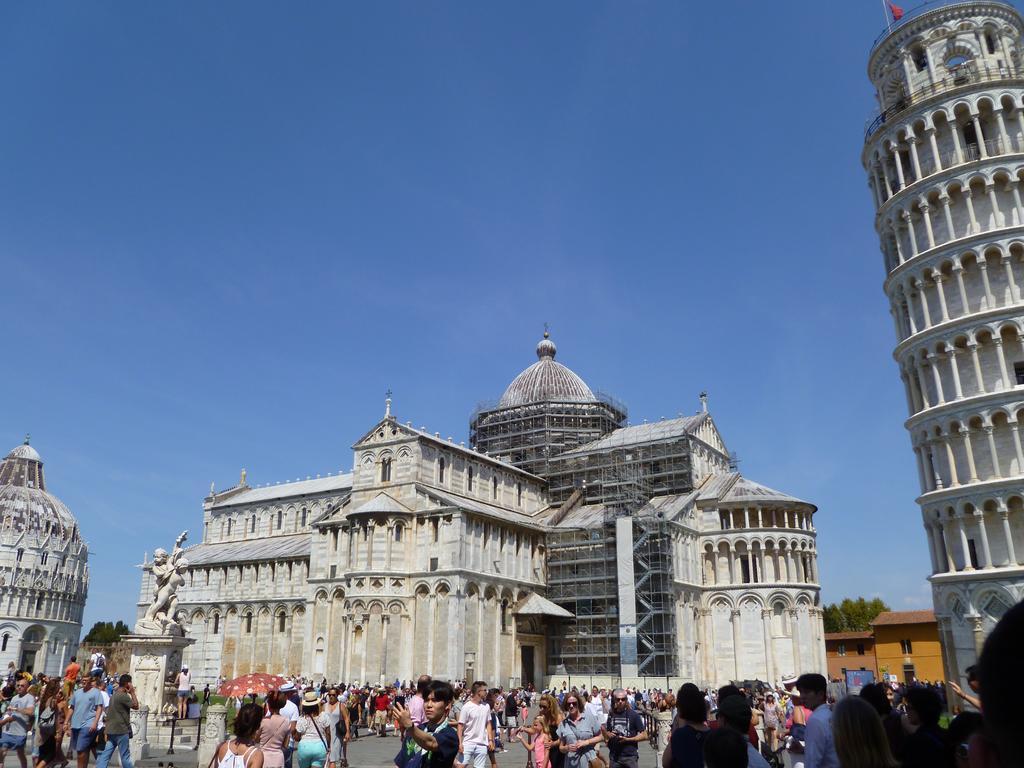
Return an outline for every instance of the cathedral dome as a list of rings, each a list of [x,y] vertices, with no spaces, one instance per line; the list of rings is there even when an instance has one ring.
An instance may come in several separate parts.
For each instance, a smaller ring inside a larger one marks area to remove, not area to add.
[[[28,444],[27,439],[25,443],[14,448],[0,463],[0,530],[12,530],[19,533],[28,532],[44,535],[52,533],[63,538],[78,538],[77,523],[68,508],[56,497],[46,491],[42,460],[38,452]]]
[[[570,369],[554,360],[557,349],[545,330],[544,337],[537,347],[538,361],[518,375],[507,388],[498,404],[500,408],[520,406],[531,403],[551,401],[566,402],[593,402],[597,399],[586,383]]]

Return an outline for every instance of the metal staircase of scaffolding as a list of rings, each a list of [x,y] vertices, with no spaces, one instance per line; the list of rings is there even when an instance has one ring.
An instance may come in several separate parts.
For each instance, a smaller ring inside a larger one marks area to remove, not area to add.
[[[638,448],[631,452],[614,457],[603,467],[602,480],[606,520],[612,522],[621,516],[632,517],[633,537],[632,557],[634,562],[638,675],[643,676],[662,676],[675,673],[675,617],[672,578],[671,539],[664,521],[652,514],[639,514],[654,494],[649,467],[651,458],[643,455],[644,449]]]

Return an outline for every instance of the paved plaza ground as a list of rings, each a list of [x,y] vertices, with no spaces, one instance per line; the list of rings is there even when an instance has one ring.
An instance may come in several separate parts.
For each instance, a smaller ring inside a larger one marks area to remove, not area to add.
[[[393,736],[382,738],[366,735],[349,745],[349,765],[353,768],[390,768],[393,764],[393,759],[398,751],[399,739]],[[177,749],[173,755],[163,754],[164,750],[160,750],[158,754],[137,763],[137,768],[208,768],[204,766],[197,766],[197,752],[191,748]],[[498,752],[496,757],[499,768],[527,768],[527,751],[519,744],[511,744],[506,753]],[[641,745],[640,758],[640,768],[656,768],[655,751],[646,743]],[[13,754],[8,754],[2,768],[19,768],[17,757]],[[95,766],[95,761],[90,760],[90,766]],[[293,763],[293,768],[297,767],[297,759]],[[73,761],[68,768],[74,768]]]

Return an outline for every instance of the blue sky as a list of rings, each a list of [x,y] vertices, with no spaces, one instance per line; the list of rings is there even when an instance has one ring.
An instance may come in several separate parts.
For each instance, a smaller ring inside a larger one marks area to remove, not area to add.
[[[712,413],[747,476],[816,503],[824,598],[879,594],[897,608],[927,607],[928,553],[914,498],[918,490],[902,389],[890,352],[894,338],[860,153],[864,124],[875,101],[864,71],[870,44],[885,23],[878,3],[585,3],[8,3],[0,7],[0,302],[6,362],[0,382],[0,448],[14,447],[28,431],[46,461],[50,488],[72,508],[91,545],[92,584],[85,622],[133,618],[142,552],[169,545],[182,528],[201,531],[201,500],[212,482],[226,488],[245,466],[254,484],[349,468],[352,442],[382,415],[384,391],[393,388],[397,417],[464,440],[475,403],[495,397],[531,361],[545,320],[550,322],[562,362],[629,405],[632,423],[696,411],[699,391],[708,389]]]

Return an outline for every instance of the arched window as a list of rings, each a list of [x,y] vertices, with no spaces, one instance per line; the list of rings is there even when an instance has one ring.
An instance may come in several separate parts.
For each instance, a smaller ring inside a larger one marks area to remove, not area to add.
[[[473,491],[474,475],[474,470],[472,466],[469,466],[467,474],[467,483],[468,491]]]
[[[286,624],[286,613],[281,613],[278,617],[278,629],[279,633],[284,633]]]
[[[501,631],[506,632],[508,628],[507,625],[507,618],[508,602],[505,598],[501,601],[500,612],[500,619]]]
[[[446,463],[444,457],[440,457],[438,464],[438,482],[442,485],[445,481],[445,477]]]
[[[308,513],[306,508],[303,508],[301,514],[301,527],[305,527],[307,523],[307,515]]]
[[[394,529],[394,539],[397,543],[402,541],[403,527],[402,525],[396,525]]]
[[[0,651],[6,651],[8,646],[9,638],[9,633],[4,633],[2,637],[2,642],[0,642]]]
[[[497,500],[498,496],[498,480],[496,476],[492,478],[492,498]]]
[[[227,521],[227,535],[230,536],[232,531],[232,519],[229,518]]]
[[[19,548],[17,551],[17,561],[18,563],[22,562],[23,557],[24,553],[24,549]]]
[[[255,514],[251,516],[250,525],[250,532],[255,532],[257,519]]]
[[[991,31],[986,31],[985,36],[986,49],[989,54],[994,54],[996,51],[996,47],[995,40]]]
[[[522,496],[523,492],[522,483],[518,481],[517,486],[517,506],[522,506]]]
[[[773,604],[772,611],[772,631],[774,636],[785,636],[788,632],[787,626],[785,605],[780,601]]]
[[[244,620],[245,618],[245,634],[251,634],[252,630],[252,623],[253,617],[251,613],[245,615]]]
[[[439,522],[436,518],[430,522],[432,522],[432,535],[433,543],[437,543],[439,540]]]
[[[277,517],[276,526],[277,530],[281,530],[283,522],[283,514],[282,510],[277,510]]]
[[[36,611],[38,611],[42,609],[43,603],[43,597],[44,596],[40,595],[37,597],[36,606]]]
[[[381,469],[380,478],[381,482],[391,482],[392,458],[384,458],[381,463]]]

